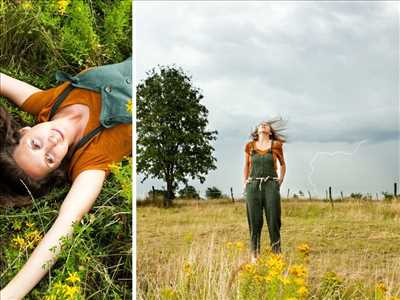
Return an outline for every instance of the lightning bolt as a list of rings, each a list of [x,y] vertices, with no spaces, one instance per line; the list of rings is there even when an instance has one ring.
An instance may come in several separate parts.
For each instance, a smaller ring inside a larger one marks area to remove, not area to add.
[[[362,144],[367,142],[367,140],[362,140],[357,144],[355,149],[351,152],[340,151],[330,152],[317,152],[313,157],[310,162],[310,172],[308,176],[308,180],[311,186],[314,193],[315,194],[317,194],[317,186],[313,183],[312,179],[312,175],[314,171],[314,163],[320,155],[336,156],[337,155],[345,155],[350,156],[355,154],[359,149],[361,145]]]

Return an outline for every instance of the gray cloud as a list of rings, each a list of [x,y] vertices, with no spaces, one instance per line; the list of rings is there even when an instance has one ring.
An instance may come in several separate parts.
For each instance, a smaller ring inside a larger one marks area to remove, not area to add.
[[[218,171],[213,173],[223,177],[232,171],[226,157],[231,157],[238,163],[250,130],[261,120],[280,115],[288,120],[289,143],[294,147],[302,142],[313,143],[312,153],[328,144],[340,145],[344,148],[361,140],[367,140],[369,145],[376,144],[382,153],[388,151],[383,145],[388,142],[399,153],[400,124],[399,83],[399,11],[397,3],[367,2],[323,2],[283,2],[142,2],[136,2],[137,45],[136,51],[138,79],[144,79],[146,71],[158,64],[177,64],[193,76],[194,85],[201,88],[205,97],[203,102],[210,110],[210,128],[217,129],[220,135],[216,145],[216,155],[220,158]],[[383,159],[378,156],[365,156],[365,164]],[[227,182],[210,174],[209,179],[227,186]],[[395,162],[388,165],[388,169],[399,168],[398,156]],[[239,185],[241,175],[239,170],[235,180]],[[303,168],[308,164],[304,161]]]

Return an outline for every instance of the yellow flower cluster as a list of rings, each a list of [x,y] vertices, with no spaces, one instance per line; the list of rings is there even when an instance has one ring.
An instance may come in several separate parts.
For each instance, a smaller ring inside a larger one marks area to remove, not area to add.
[[[293,266],[289,268],[289,273],[293,275],[298,277],[302,277],[307,275],[307,271],[305,267],[302,265],[293,265]]]
[[[387,288],[384,283],[381,282],[376,285],[376,290],[382,292],[382,293],[386,293],[387,292]]]
[[[70,0],[58,0],[57,5],[58,3],[58,10],[61,15],[64,15],[69,4],[70,4]]]
[[[32,1],[24,1],[22,4],[22,8],[25,10],[30,10],[34,7],[33,6],[31,2]]]
[[[23,234],[19,234],[15,236],[12,240],[12,243],[14,247],[20,250],[32,249],[39,243],[42,238],[42,234],[36,229],[34,227],[34,223],[25,223],[28,228]],[[16,230],[21,230],[21,225],[17,225],[19,226],[15,226]]]
[[[78,272],[72,272],[74,273],[69,273],[69,277],[65,280],[73,284],[77,282],[80,282],[80,278],[77,273]]]
[[[281,273],[283,270],[285,266],[285,262],[282,255],[281,254],[275,255],[277,254],[272,254],[267,261],[267,266],[272,270],[276,271],[277,273]]]
[[[60,283],[62,282],[57,282],[55,283],[50,291],[50,294],[45,297],[45,300],[49,300],[64,299],[68,300],[71,299],[76,299],[79,295],[80,297],[80,288],[77,284],[76,286],[75,284],[80,282],[80,278],[77,272],[70,273],[69,271],[66,281],[72,284],[73,285],[66,284]]]
[[[252,295],[246,294],[242,294],[243,298],[257,298],[267,294],[271,296],[271,299],[285,296],[281,299],[294,300],[306,299],[309,294],[309,289],[307,283],[307,276],[308,272],[306,266],[303,264],[297,264],[288,266],[283,255],[267,252],[259,257],[255,263],[249,263],[243,266],[239,274],[239,285],[241,290],[246,292],[251,291]]]
[[[310,253],[310,246],[308,244],[304,243],[305,244],[302,244],[297,247],[298,251],[304,255],[304,256],[308,256]]]

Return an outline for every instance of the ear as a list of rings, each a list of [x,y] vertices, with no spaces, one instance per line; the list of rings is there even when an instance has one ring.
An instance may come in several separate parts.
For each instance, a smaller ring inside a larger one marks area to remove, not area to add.
[[[26,133],[32,129],[30,126],[25,126],[27,127],[24,127],[20,129],[19,128],[19,133],[22,135],[26,134]]]

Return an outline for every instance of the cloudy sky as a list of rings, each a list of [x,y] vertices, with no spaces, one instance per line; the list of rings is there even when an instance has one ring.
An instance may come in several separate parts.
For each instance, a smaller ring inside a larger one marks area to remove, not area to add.
[[[399,3],[355,2],[350,3],[282,2],[194,1],[161,2],[137,1],[135,5],[136,33],[135,49],[137,80],[144,80],[147,71],[156,66],[176,64],[192,77],[194,85],[202,90],[204,96],[203,103],[209,110],[209,128],[219,130],[218,139],[214,144],[218,170],[210,172],[205,183],[191,182],[203,195],[207,187],[216,186],[227,194],[231,186],[236,196],[241,196],[245,144],[249,139],[249,133],[257,123],[279,115],[288,120],[288,141],[284,146],[287,173],[281,191],[285,196],[288,191],[309,191],[314,195],[324,195],[327,187],[332,186],[335,197],[342,191],[346,194],[353,192],[370,193],[375,197],[383,191],[393,191],[393,182],[400,180],[399,32]],[[161,189],[166,184],[155,180],[148,180],[138,185],[137,196],[142,197],[154,186]]]

